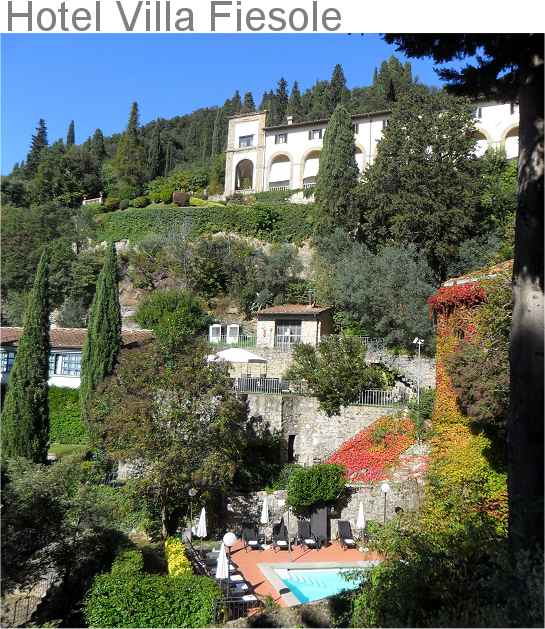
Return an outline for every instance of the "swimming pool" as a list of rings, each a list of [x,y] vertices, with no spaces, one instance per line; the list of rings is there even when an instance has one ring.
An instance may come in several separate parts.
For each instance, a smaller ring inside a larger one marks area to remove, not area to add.
[[[289,589],[294,596],[298,599],[300,603],[304,603],[328,597],[339,593],[344,590],[356,589],[359,585],[358,581],[346,580],[345,574],[355,569],[355,566],[347,569],[339,568],[288,569],[280,568],[275,568],[275,571],[282,581]]]

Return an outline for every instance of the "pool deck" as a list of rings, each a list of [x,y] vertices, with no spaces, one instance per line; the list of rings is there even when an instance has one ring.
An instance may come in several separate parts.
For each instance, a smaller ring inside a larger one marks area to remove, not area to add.
[[[292,547],[291,559],[287,550],[279,550],[275,551],[271,548],[264,550],[245,550],[240,539],[231,550],[231,556],[239,571],[260,597],[271,596],[279,606],[285,607],[300,603],[295,596],[289,592],[279,578],[274,576],[274,567],[284,567],[288,564],[292,567],[345,567],[365,565],[369,562],[383,559],[376,552],[362,552],[352,549],[343,550],[338,542],[332,542],[329,546],[319,550],[303,548],[299,546]],[[328,566],[323,566],[324,563],[333,564]]]

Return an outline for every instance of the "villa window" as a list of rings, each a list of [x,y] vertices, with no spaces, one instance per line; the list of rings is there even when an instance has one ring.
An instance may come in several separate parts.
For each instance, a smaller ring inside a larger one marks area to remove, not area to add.
[[[280,133],[275,135],[275,144],[286,144],[288,140],[288,134],[286,133]]]
[[[57,375],[66,376],[79,377],[81,372],[81,353],[67,353],[63,354],[59,353],[51,353],[49,357],[49,375],[52,376]]]
[[[510,105],[510,113],[511,115],[515,114],[518,110],[518,106],[517,103],[513,102],[511,102]]]
[[[319,129],[315,129],[309,130],[308,135],[309,140],[319,140],[323,139],[323,131],[325,131],[321,128]]]
[[[474,117],[478,119],[481,119],[482,117],[482,107],[477,107],[474,113]]]
[[[358,134],[359,128],[359,124],[357,123],[355,123],[351,126],[353,126],[353,132],[356,136]]]
[[[389,122],[388,119],[384,119],[383,121],[382,119],[382,128],[383,130],[387,127]]]
[[[286,347],[290,347],[301,342],[301,333],[302,329],[301,320],[279,320],[276,322],[275,339],[275,346]]]
[[[0,373],[9,373],[13,365],[15,358],[15,351],[9,350],[4,350],[0,352]]]
[[[249,147],[253,146],[254,142],[254,135],[249,135],[245,136],[240,136],[239,141],[239,148]]]

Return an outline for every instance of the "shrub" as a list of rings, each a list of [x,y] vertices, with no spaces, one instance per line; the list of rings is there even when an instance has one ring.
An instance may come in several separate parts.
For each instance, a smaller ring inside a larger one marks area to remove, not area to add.
[[[345,489],[345,468],[339,465],[331,464],[319,464],[311,467],[294,469],[289,477],[288,486],[288,504],[293,507],[296,512],[303,513],[318,507],[332,504],[338,500]]]
[[[195,207],[225,207],[226,204],[215,201],[211,201],[207,199],[202,199],[194,196],[190,198],[189,205]]]
[[[283,490],[287,489],[289,480],[292,474],[298,469],[302,469],[302,465],[291,463],[283,466],[279,473],[277,478],[273,482],[271,486],[271,490]]]
[[[121,577],[132,575],[136,575],[142,573],[144,569],[144,562],[142,552],[136,549],[128,549],[122,551],[115,560],[112,565],[111,574]]]
[[[126,210],[130,205],[130,201],[127,199],[122,199],[119,204],[119,210]]]
[[[120,199],[116,197],[107,197],[104,202],[103,207],[104,207],[104,211],[109,212],[119,209],[120,203]]]
[[[150,204],[150,200],[148,196],[141,196],[134,198],[130,203],[131,206],[137,208],[142,208],[146,207]]]
[[[180,191],[175,191],[172,195],[172,200],[174,204],[180,207],[185,207],[189,206],[190,196],[188,192]]]
[[[184,545],[179,538],[173,537],[168,537],[165,541],[165,555],[167,562],[168,574],[171,576],[179,576],[193,573],[192,572],[192,566],[186,554]]]
[[[51,442],[64,444],[86,444],[88,440],[86,428],[80,416],[79,391],[75,389],[56,387],[49,387],[50,431],[49,435]]]
[[[97,576],[85,599],[84,614],[89,627],[205,627],[214,624],[216,603],[221,598],[221,592],[218,586],[211,578],[192,575],[167,577],[159,575],[130,575],[105,574]]]
[[[130,209],[124,212],[105,215],[98,228],[97,240],[121,240],[126,239],[136,243],[150,233],[164,235],[180,229],[188,221],[192,223],[191,236],[223,232],[230,232],[274,242],[286,242],[299,243],[309,238],[311,233],[310,206],[291,204],[269,206],[258,204],[250,206],[230,204],[231,205],[207,205],[198,207],[184,208],[156,206]],[[157,200],[150,192],[150,198],[170,204],[172,192]]]

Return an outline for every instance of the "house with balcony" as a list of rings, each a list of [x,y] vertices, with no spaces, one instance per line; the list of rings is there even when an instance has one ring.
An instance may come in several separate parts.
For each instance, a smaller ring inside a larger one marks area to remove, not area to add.
[[[327,336],[333,332],[333,307],[299,304],[285,304],[262,309],[257,314],[256,348],[275,348],[283,350],[289,350],[299,343],[304,343],[317,346],[323,336]]]
[[[314,187],[318,172],[320,156],[328,123],[327,119],[299,122],[294,122],[293,117],[289,116],[285,125],[266,126],[267,111],[261,111],[232,117],[229,122],[225,177],[225,195],[229,196],[235,193],[246,194],[272,190],[296,190]],[[483,155],[488,148],[504,148],[509,159],[518,157],[518,135],[519,115],[517,103],[482,102],[475,104],[474,119],[476,134],[475,155]],[[386,127],[391,112],[386,110],[352,116],[355,146],[355,158],[361,172],[375,160],[378,144]]]
[[[72,388],[79,388],[81,376],[81,364],[82,350],[87,333],[87,328],[60,328],[52,327],[50,331],[49,386],[54,386]],[[7,383],[10,371],[15,360],[18,343],[23,331],[23,327],[3,327],[0,332],[0,366],[1,384]],[[133,347],[154,338],[150,330],[122,330],[122,347]]]

